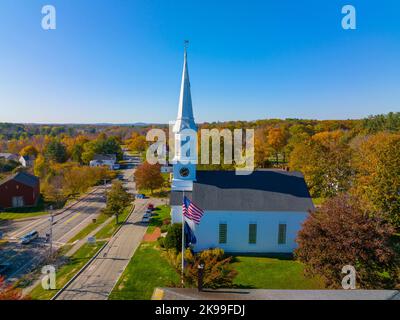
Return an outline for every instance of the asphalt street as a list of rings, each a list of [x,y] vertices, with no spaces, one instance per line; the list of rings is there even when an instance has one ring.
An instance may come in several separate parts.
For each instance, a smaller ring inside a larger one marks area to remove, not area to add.
[[[50,229],[50,224],[49,215],[35,219],[29,220],[22,222],[9,221],[1,226],[0,231],[3,231],[8,242],[2,245],[0,253],[0,264],[8,266],[1,273],[8,281],[12,282],[34,269],[39,264],[48,256],[49,250],[49,244],[45,242],[46,235]],[[70,239],[86,226],[99,214],[101,209],[105,206],[105,190],[103,186],[95,189],[88,195],[68,209],[59,214],[54,216],[52,225],[53,229],[53,248],[55,249],[63,245]],[[24,235],[33,230],[39,231],[39,238],[27,245],[20,244],[19,239]]]
[[[127,221],[103,249],[96,258],[61,294],[56,298],[59,300],[103,300],[107,299],[119,277],[127,265],[134,252],[140,243],[147,228],[147,225],[142,224],[141,220],[150,199],[135,200],[135,209]],[[159,203],[151,202],[156,205]]]

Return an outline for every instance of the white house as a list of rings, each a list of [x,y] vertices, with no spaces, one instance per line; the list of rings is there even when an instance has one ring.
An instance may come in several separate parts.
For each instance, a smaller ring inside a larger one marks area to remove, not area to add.
[[[0,153],[0,159],[3,159],[7,161],[14,161],[18,162],[19,160],[19,156],[15,154],[9,153]]]
[[[119,169],[119,165],[116,163],[117,159],[115,154],[96,154],[95,156],[94,154],[93,160],[90,161],[89,165],[92,167],[108,166],[110,170],[114,170]]]
[[[28,156],[21,156],[19,159],[19,161],[23,167],[32,167],[34,164],[36,158],[34,156],[30,156],[26,155]]]
[[[186,137],[182,132],[187,128],[197,130],[194,120],[187,63],[187,55],[185,49],[182,80],[177,120],[174,127],[175,139],[175,158],[176,162],[173,166],[173,178],[170,199],[172,223],[182,222],[182,201],[184,194],[198,206],[204,210],[204,215],[199,225],[196,226],[195,233],[197,240],[194,250],[199,251],[210,248],[220,247],[227,252],[244,253],[291,253],[296,247],[296,236],[310,210],[314,208],[307,186],[301,173],[281,170],[258,170],[249,175],[236,175],[234,171],[197,171],[195,163],[188,163],[182,159],[197,159],[197,155],[193,152],[184,156],[180,152],[182,146],[187,142]]]

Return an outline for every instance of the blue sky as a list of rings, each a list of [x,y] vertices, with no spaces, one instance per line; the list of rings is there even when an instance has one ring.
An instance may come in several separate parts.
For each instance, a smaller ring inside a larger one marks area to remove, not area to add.
[[[83,0],[0,0],[0,122],[81,123],[96,123],[166,122],[176,118],[183,56],[183,39],[190,39],[188,55],[194,110],[196,121],[249,120],[268,118],[348,119],[400,110],[400,2],[395,0],[301,1],[278,0],[246,1]],[[45,31],[41,28],[41,7],[46,4],[55,5],[57,12],[57,30]],[[342,30],[341,25],[341,7],[346,4],[354,5],[357,11],[357,30]]]

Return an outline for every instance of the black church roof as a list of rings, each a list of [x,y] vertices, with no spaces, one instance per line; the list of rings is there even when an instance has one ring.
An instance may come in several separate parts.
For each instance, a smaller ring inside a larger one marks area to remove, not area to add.
[[[226,211],[292,211],[303,212],[314,209],[313,203],[303,176],[300,172],[268,169],[270,170],[257,170],[249,175],[236,175],[234,171],[197,171],[196,176],[192,192],[185,192],[186,196],[191,199],[200,207],[205,210]],[[182,205],[182,192],[171,192],[170,199],[170,205]]]

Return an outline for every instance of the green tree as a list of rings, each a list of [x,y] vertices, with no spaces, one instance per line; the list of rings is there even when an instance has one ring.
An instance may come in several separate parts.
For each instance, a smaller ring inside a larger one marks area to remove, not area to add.
[[[116,223],[118,224],[118,218],[120,214],[122,214],[126,207],[131,203],[132,199],[130,195],[124,188],[120,181],[115,181],[112,185],[111,189],[107,194],[107,202],[106,207],[103,212],[109,215],[114,215],[116,219]]]
[[[62,163],[66,161],[67,159],[67,151],[65,145],[60,142],[61,141],[55,140],[51,140],[46,146],[44,152],[45,158],[49,161],[53,161],[58,163]]]
[[[84,149],[82,144],[76,144],[72,146],[71,155],[71,159],[76,162],[81,163],[83,163],[82,156],[83,151]]]
[[[180,223],[175,223],[170,226],[168,230],[167,236],[166,236],[164,241],[164,245],[166,249],[173,249],[177,252],[181,251],[182,243],[182,224]]]
[[[115,154],[118,160],[122,160],[123,153],[119,142],[116,137],[105,137],[104,135],[100,135],[96,140],[91,141],[84,144],[83,148],[83,152],[81,156],[82,161],[87,164],[92,160],[95,154]]]

